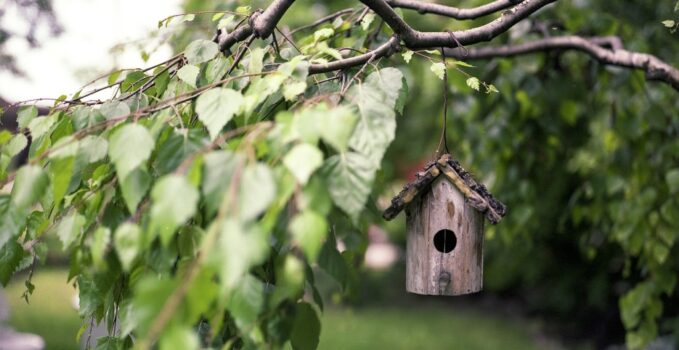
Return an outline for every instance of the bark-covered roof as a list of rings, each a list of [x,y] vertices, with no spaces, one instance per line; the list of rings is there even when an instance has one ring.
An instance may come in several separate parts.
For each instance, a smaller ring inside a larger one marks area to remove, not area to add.
[[[464,195],[468,203],[474,208],[484,214],[489,221],[493,224],[498,223],[506,213],[507,209],[505,205],[493,197],[484,185],[475,181],[470,173],[465,170],[461,165],[448,154],[444,154],[436,162],[432,162],[426,165],[422,172],[418,173],[415,180],[405,185],[401,192],[391,200],[391,205],[384,211],[383,216],[386,220],[390,220],[397,216],[415,197],[429,190],[432,182],[437,178],[442,175],[455,185],[458,190]]]

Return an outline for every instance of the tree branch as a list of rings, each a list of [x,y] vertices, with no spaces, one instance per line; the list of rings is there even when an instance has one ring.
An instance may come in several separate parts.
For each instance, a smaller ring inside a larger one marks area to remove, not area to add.
[[[663,81],[679,92],[679,70],[661,60],[654,55],[629,51],[622,48],[619,37],[603,37],[585,38],[577,36],[562,36],[560,37],[550,37],[520,44],[474,48],[470,48],[467,55],[452,49],[445,49],[445,56],[463,59],[484,59],[498,57],[510,57],[527,54],[555,50],[574,50],[586,53],[600,62],[605,64],[623,67],[643,70],[648,80]]]
[[[311,23],[294,29],[289,32],[291,36],[301,31],[316,27],[324,23],[333,21],[338,17],[351,13],[356,10],[352,8],[348,8],[336,12],[321,18]]]
[[[399,44],[399,40],[397,36],[392,36],[389,40],[375,49],[364,54],[344,59],[334,61],[323,64],[314,64],[309,67],[309,74],[315,74],[333,71],[348,68],[355,66],[362,65],[369,61],[388,56],[400,50]]]
[[[453,18],[458,20],[473,19],[481,17],[510,7],[520,2],[520,0],[497,0],[490,3],[473,8],[465,9],[433,3],[424,2],[416,0],[387,0],[387,3],[393,8],[402,8],[415,10],[421,14],[426,14],[430,13]]]
[[[323,73],[361,65],[378,58],[388,56],[400,49],[400,40],[410,49],[446,47],[445,54],[451,57],[473,59],[496,57],[507,57],[541,51],[573,49],[586,53],[603,63],[645,71],[647,79],[663,81],[679,91],[679,70],[652,55],[624,50],[618,37],[601,37],[585,38],[574,36],[551,37],[522,44],[468,49],[470,54],[464,55],[451,49],[461,45],[470,45],[485,41],[490,41],[533,13],[557,0],[509,0],[496,0],[488,4],[469,9],[460,9],[448,6],[426,3],[415,0],[359,0],[373,11],[394,31],[395,35],[380,46],[364,54],[327,63],[310,65],[309,74]],[[417,10],[423,13],[434,13],[455,18],[475,18],[507,8],[516,3],[514,7],[502,13],[500,17],[484,25],[475,28],[453,32],[448,31],[436,32],[422,32],[414,29],[398,16],[393,7],[400,7]],[[232,45],[251,36],[264,38],[270,35],[284,14],[295,0],[274,0],[269,7],[252,15],[247,23],[231,32],[220,34],[217,39],[221,51],[227,52]]]
[[[217,41],[220,51],[224,52],[229,50],[231,46],[240,41],[244,40],[252,34],[259,38],[265,39],[271,34],[281,18],[295,0],[274,0],[264,11],[252,13],[248,23],[236,29],[230,33],[222,33],[217,37]]]
[[[453,32],[424,32],[418,31],[410,27],[393,9],[385,0],[361,0],[362,3],[369,7],[387,23],[397,35],[399,35],[409,49],[427,48],[448,47],[458,47],[458,42],[462,45],[468,45],[484,41],[489,41],[500,34],[505,32],[514,25],[543,7],[558,0],[525,0],[521,2],[511,10],[505,11],[501,17],[487,24],[471,29]]]

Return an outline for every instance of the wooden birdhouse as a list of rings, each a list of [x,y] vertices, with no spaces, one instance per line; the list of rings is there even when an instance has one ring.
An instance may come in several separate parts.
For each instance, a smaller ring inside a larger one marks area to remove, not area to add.
[[[399,194],[393,198],[390,206],[384,211],[383,216],[386,220],[391,220],[405,208],[407,231],[406,275],[406,288],[408,292],[429,295],[461,295],[481,291],[483,284],[483,259],[484,217],[494,224],[498,223],[506,213],[506,206],[492,197],[484,185],[476,182],[462,167],[447,154],[440,157],[437,161],[427,165],[414,181],[407,184]]]

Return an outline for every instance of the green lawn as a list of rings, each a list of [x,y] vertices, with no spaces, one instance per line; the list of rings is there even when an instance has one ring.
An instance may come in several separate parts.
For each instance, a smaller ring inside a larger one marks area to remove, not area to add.
[[[324,313],[320,349],[481,349],[533,349],[537,348],[525,324],[473,310],[462,310],[446,304],[428,303],[417,307],[369,307],[355,310],[330,308]],[[8,286],[6,293],[12,307],[11,325],[19,330],[39,334],[45,339],[49,350],[77,348],[75,337],[80,325],[80,320],[71,304],[74,293],[74,288],[66,283],[66,271],[44,270],[35,274],[33,281],[36,287],[29,306],[20,297],[24,289],[23,280],[18,279]]]
[[[82,323],[74,308],[72,300],[76,292],[74,288],[67,283],[67,272],[60,270],[41,270],[33,276],[33,283],[36,287],[33,294],[29,299],[29,305],[21,297],[25,289],[23,278],[17,278],[9,284],[5,292],[11,309],[10,325],[20,331],[35,333],[43,337],[47,345],[47,350],[69,350],[78,348],[75,338]]]
[[[322,327],[320,349],[463,349],[467,350],[480,349],[537,349],[524,324],[519,324],[492,316],[469,311],[457,311],[449,306],[428,305],[423,307],[408,309],[395,307],[391,308],[372,308],[357,310],[330,310],[325,313]]]

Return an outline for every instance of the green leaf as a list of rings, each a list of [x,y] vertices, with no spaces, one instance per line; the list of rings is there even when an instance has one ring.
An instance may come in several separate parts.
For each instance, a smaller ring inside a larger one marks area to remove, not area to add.
[[[406,50],[406,51],[402,53],[402,56],[405,62],[408,63],[410,62],[414,53],[414,52],[410,50]]]
[[[314,34],[314,41],[316,42],[328,39],[329,38],[334,35],[334,30],[331,28],[324,28],[317,30]]]
[[[232,30],[236,23],[235,22],[235,17],[234,15],[230,15],[220,19],[217,25],[218,30],[219,29],[225,29],[229,31]]]
[[[107,153],[108,147],[108,143],[103,137],[97,136],[89,135],[78,141],[79,149],[79,157],[81,157],[89,163],[93,163],[101,160],[105,158]]]
[[[195,332],[190,328],[186,326],[181,326],[175,325],[164,331],[159,343],[159,350],[176,350],[180,349],[193,350],[201,349],[200,342]]]
[[[306,143],[296,145],[284,158],[283,161],[284,164],[301,184],[305,186],[313,172],[321,166],[323,162],[323,153],[316,147]]]
[[[216,213],[229,189],[232,184],[232,179],[237,167],[241,167],[245,160],[238,154],[228,151],[209,152],[204,158],[204,167],[202,183],[202,191],[205,201],[207,216],[211,217]]]
[[[175,281],[161,278],[155,276],[147,275],[134,286],[133,300],[126,314],[121,315],[122,323],[122,335],[126,335],[134,331],[135,335],[143,338],[147,333],[153,321],[161,311],[165,305],[169,297],[175,289],[177,284]]]
[[[154,147],[154,141],[148,130],[144,127],[138,124],[127,124],[113,133],[110,138],[108,152],[111,161],[115,164],[119,179],[124,179],[129,173],[142,164],[149,158]]]
[[[139,253],[142,243],[142,232],[138,225],[133,223],[125,222],[116,229],[114,236],[114,242],[116,251],[124,271],[128,272]]]
[[[150,167],[153,171],[155,176],[160,176],[175,171],[185,159],[198,154],[201,149],[206,145],[206,132],[201,128],[197,127],[187,131],[178,129],[172,130],[164,141],[156,146],[156,152]]]
[[[641,319],[641,312],[647,303],[650,296],[650,286],[647,282],[637,283],[637,285],[627,292],[619,299],[620,313],[621,318],[626,329],[633,329],[638,325]]]
[[[303,93],[307,89],[307,85],[305,81],[298,81],[283,85],[283,96],[287,101],[291,101],[295,99],[299,95]]]
[[[499,93],[499,90],[492,84],[484,84],[484,85],[486,88],[486,93]]]
[[[669,191],[673,194],[679,192],[679,168],[676,168],[669,171],[665,174],[665,179],[668,185]]]
[[[445,75],[446,67],[446,65],[442,62],[435,62],[430,66],[430,70],[440,79],[443,80]]]
[[[63,137],[53,144],[52,147],[53,151],[48,154],[48,157],[53,160],[57,160],[65,158],[70,158],[76,156],[79,146],[80,141],[75,139],[72,135]]]
[[[91,315],[96,316],[96,313],[101,310],[103,295],[102,287],[106,287],[106,281],[100,277],[99,279],[93,277],[82,273],[77,279],[78,290],[79,294],[78,307],[78,312],[82,317]]]
[[[150,78],[150,76],[147,76],[143,71],[139,70],[133,70],[126,74],[125,79],[121,82],[120,86],[120,90],[125,93],[138,91]],[[110,101],[110,106],[105,108],[106,109],[110,108],[111,111],[121,117],[125,107],[117,105],[119,104],[126,104],[121,101]],[[105,115],[104,111],[100,112]],[[109,115],[107,118],[111,118]]]
[[[98,111],[107,119],[113,119],[120,118],[126,116],[130,114],[130,108],[126,103],[118,101],[109,101],[111,102],[104,103]]]
[[[151,185],[152,179],[146,170],[142,168],[137,168],[128,174],[120,183],[121,192],[130,213],[134,215],[137,209],[137,207],[146,194]]]
[[[153,204],[151,210],[151,233],[159,233],[163,244],[167,245],[170,241],[176,229],[195,214],[199,196],[198,191],[188,183],[184,177],[176,175],[167,175],[160,179],[155,185],[151,193]]]
[[[233,219],[227,219],[221,223],[219,236],[216,249],[212,251],[213,255],[211,261],[219,271],[221,291],[222,295],[227,295],[242,279],[245,274],[249,271],[251,267],[264,261],[268,257],[269,246],[267,242],[267,233],[257,226],[253,225],[245,226]]]
[[[28,141],[25,135],[21,133],[17,133],[19,134],[14,135],[11,139],[7,145],[2,148],[2,153],[6,155],[11,158],[15,156],[25,149],[28,143]]]
[[[186,64],[176,72],[178,78],[186,83],[190,86],[196,88],[196,83],[200,70],[196,65]]]
[[[23,167],[17,172],[14,184],[12,188],[11,197],[12,202],[19,212],[23,212],[39,200],[43,195],[49,183],[49,179],[47,175],[41,167],[33,165],[28,165]]]
[[[331,276],[344,288],[347,281],[348,268],[344,259],[337,249],[337,244],[334,235],[330,232],[318,258],[318,265]]]
[[[194,41],[187,46],[185,50],[184,54],[189,64],[196,65],[210,60],[215,57],[219,50],[217,44],[211,41],[203,39],[199,39]]]
[[[470,64],[463,61],[454,60],[453,63],[454,65],[459,66],[470,68],[474,68],[475,66]]]
[[[116,83],[122,72],[122,70],[117,70],[113,72],[108,76],[107,83],[110,85],[114,85],[112,84]]]
[[[27,106],[20,108],[17,114],[17,119],[18,127],[22,129],[27,127],[32,120],[37,117],[38,113],[38,109],[34,106]]]
[[[375,14],[371,12],[371,13],[366,14],[361,21],[361,26],[364,31],[366,31],[369,29],[370,25],[373,21],[375,17]]]
[[[257,74],[262,72],[263,68],[263,61],[266,50],[262,48],[257,48],[250,51],[249,61],[248,66],[248,73],[253,74]]]
[[[106,156],[108,148],[108,142],[100,136],[89,135],[79,140],[78,140],[71,136],[69,136],[59,139],[53,146],[54,151],[49,154],[49,159],[59,159],[77,156],[82,160],[88,163],[93,163],[102,159]]]
[[[275,199],[276,193],[276,184],[271,169],[266,165],[262,163],[258,163],[245,168],[240,178],[240,184],[238,196],[238,210],[240,218],[244,220],[249,220],[254,219],[268,208],[271,202]]]
[[[653,256],[659,264],[664,264],[667,259],[669,255],[669,249],[666,245],[661,242],[657,241],[659,242],[654,242],[652,250]]]
[[[301,112],[294,114],[291,139],[299,139],[310,144],[316,144],[319,140],[321,131],[323,128],[323,115],[329,111],[325,105],[303,110]]]
[[[311,305],[305,302],[301,302],[297,304],[295,315],[295,319],[290,340],[294,350],[314,350],[318,347],[321,328],[321,324],[317,313]]]
[[[385,68],[369,75],[364,83],[353,87],[348,94],[358,106],[360,117],[348,145],[369,159],[374,168],[378,168],[385,152],[395,135],[396,124],[394,108],[404,86],[402,73],[397,68]]]
[[[66,194],[71,181],[75,162],[75,157],[66,157],[68,158],[53,159],[49,165],[49,174],[53,192],[52,191],[53,201],[57,208],[61,201]]]
[[[99,226],[94,232],[92,237],[93,237],[90,249],[94,266],[101,269],[104,265],[104,260],[111,237],[111,233],[110,229],[104,226]]]
[[[305,81],[308,75],[309,62],[305,60],[305,56],[300,55],[292,58],[287,62],[280,65],[277,71],[283,74],[287,77],[291,78],[297,81]]]
[[[201,269],[193,280],[187,291],[186,298],[186,306],[185,311],[180,314],[187,324],[196,324],[201,318],[212,311],[214,303],[219,295],[219,287],[217,279],[215,277],[215,270],[207,267]],[[196,228],[192,226],[196,234],[200,234]],[[185,236],[188,230],[184,230],[181,236]],[[190,256],[193,256],[194,249],[191,249],[192,252]]]
[[[19,269],[21,262],[25,256],[30,253],[24,251],[22,245],[14,241],[11,241],[0,248],[0,282],[3,286],[7,286],[8,283],[13,274]]]
[[[105,118],[98,109],[96,110],[88,107],[80,106],[74,109],[72,116],[74,126],[76,130],[80,130],[91,126],[98,123],[103,122]]]
[[[195,14],[185,14],[185,15],[178,18],[178,23],[190,22],[194,20],[195,18]],[[168,23],[169,25],[169,22]]]
[[[331,198],[335,204],[343,210],[351,217],[355,219],[361,213],[371,191],[375,173],[375,169],[368,159],[358,153],[348,152],[350,153],[336,155],[327,159],[323,169]]]
[[[233,117],[237,113],[241,110],[244,102],[243,96],[237,91],[226,88],[216,88],[205,92],[197,99],[196,106],[196,111],[200,120],[207,128],[212,140],[216,139],[222,129]]]
[[[96,346],[94,350],[124,350],[124,341],[119,338],[111,336],[104,336],[96,339]]]
[[[4,247],[6,243],[17,236],[26,224],[26,213],[18,210],[11,202],[10,197],[6,195],[2,195],[0,198],[0,247]]]
[[[298,205],[300,210],[305,210],[310,209],[320,214],[325,216],[329,215],[333,204],[327,186],[322,178],[317,176],[311,179],[311,180],[302,190],[302,192],[298,199],[299,200]]]
[[[474,77],[471,77],[466,80],[467,87],[468,86],[477,91],[481,90],[480,89],[480,82],[478,78]]]
[[[230,64],[229,60],[220,55],[218,57],[208,63],[204,73],[205,77],[206,83],[213,83],[221,79],[225,75],[229,68]]]
[[[248,329],[256,324],[259,314],[263,311],[265,293],[264,292],[264,284],[253,276],[248,274],[242,280],[238,285],[229,299],[227,304],[227,308],[236,321],[237,325],[242,329]]]
[[[250,14],[251,8],[251,6],[238,6],[235,11],[239,14],[244,15],[246,15]]]
[[[307,210],[295,216],[291,221],[289,229],[292,234],[294,240],[301,248],[310,263],[315,261],[322,247],[328,231],[328,225],[324,217],[311,210]]]
[[[155,80],[153,88],[154,88],[155,92],[158,96],[163,96],[166,91],[167,91],[167,87],[170,81],[170,74],[168,71],[164,71],[160,73],[159,72]]]
[[[217,21],[225,15],[225,13],[223,12],[219,13],[214,14],[211,20],[214,22]]]
[[[2,146],[4,145],[12,139],[14,135],[9,131],[7,130],[0,130],[0,146]],[[0,147],[0,151],[2,150]]]
[[[75,241],[79,240],[83,232],[82,233],[83,228],[86,223],[85,217],[77,213],[69,215],[62,219],[58,226],[57,231],[57,235],[62,243],[64,251],[68,249],[72,246]]]
[[[280,87],[288,78],[282,74],[269,74],[261,79],[257,79],[251,83],[244,98],[243,106],[243,110],[248,118],[255,108],[269,96],[279,91]]]
[[[44,117],[36,118],[30,121],[28,125],[28,129],[30,130],[31,134],[33,140],[37,139],[51,130],[52,126],[57,122],[57,114]]]
[[[352,109],[345,106],[338,106],[321,113],[318,116],[322,123],[320,130],[320,135],[324,142],[335,148],[338,152],[342,152],[346,151],[350,139],[358,121],[358,116],[354,113]]]
[[[268,305],[275,306],[284,300],[290,298],[296,299],[303,293],[305,278],[305,266],[303,262],[294,255],[287,255],[283,263],[278,263],[276,267],[276,285]]]
[[[67,95],[63,94],[62,94],[55,99],[54,106],[56,106],[67,99]]]

